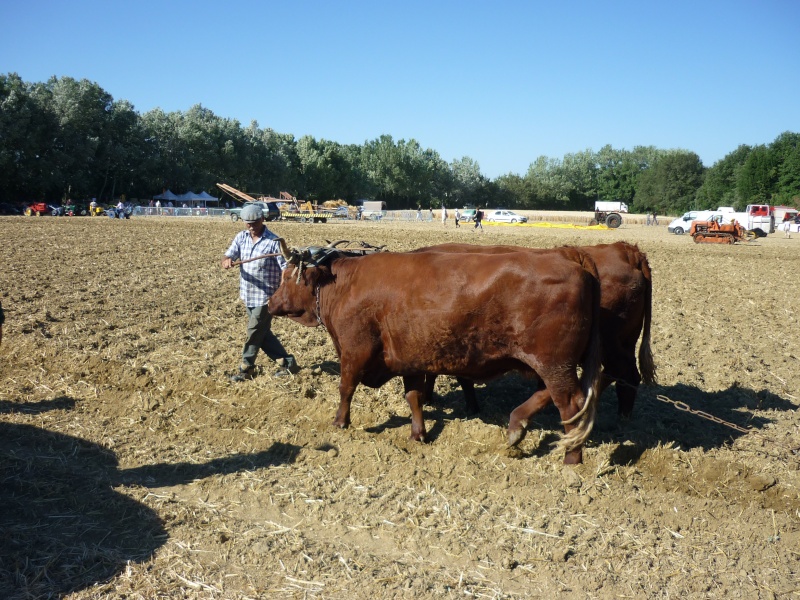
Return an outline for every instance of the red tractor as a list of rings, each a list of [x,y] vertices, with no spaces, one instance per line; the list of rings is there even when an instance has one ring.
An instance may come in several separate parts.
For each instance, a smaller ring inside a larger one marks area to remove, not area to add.
[[[24,214],[27,216],[36,216],[49,215],[52,211],[51,207],[44,202],[34,202],[25,207]]]

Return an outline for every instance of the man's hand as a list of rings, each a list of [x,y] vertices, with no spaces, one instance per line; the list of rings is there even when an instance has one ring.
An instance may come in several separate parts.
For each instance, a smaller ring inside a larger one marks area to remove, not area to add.
[[[228,269],[232,267],[232,262],[233,262],[232,258],[228,257],[224,257],[221,262],[221,267],[224,269]]]

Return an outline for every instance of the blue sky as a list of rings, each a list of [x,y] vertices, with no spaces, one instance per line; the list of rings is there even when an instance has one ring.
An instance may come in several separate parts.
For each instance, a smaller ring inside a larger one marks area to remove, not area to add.
[[[165,111],[184,111],[199,103],[221,116],[300,137],[306,135],[347,144],[361,144],[387,133],[397,140],[414,139],[449,162],[467,156],[478,162],[484,175],[523,174],[540,155],[556,158],[609,144],[620,150],[640,145],[693,150],[708,167],[742,144],[768,144],[784,131],[800,132],[800,3],[795,0],[631,2],[507,2],[441,1],[368,2],[172,1],[1,0],[0,73],[16,72],[27,82],[43,82],[53,75],[93,80],[116,99],[128,99],[140,114],[159,107]]]

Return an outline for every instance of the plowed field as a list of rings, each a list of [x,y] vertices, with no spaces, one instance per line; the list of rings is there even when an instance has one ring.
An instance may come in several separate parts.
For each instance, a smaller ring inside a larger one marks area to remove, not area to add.
[[[270,224],[294,247],[338,239],[362,240],[398,251],[452,240],[540,247],[628,240],[648,253],[654,280],[653,347],[660,383],[642,388],[631,420],[618,422],[613,388],[604,393],[583,466],[566,467],[551,446],[561,428],[553,407],[536,416],[518,453],[505,450],[507,414],[533,392],[531,381],[512,375],[478,387],[482,414],[468,419],[456,380],[439,377],[436,402],[424,410],[430,443],[411,443],[409,413],[398,379],[377,390],[360,387],[355,394],[351,429],[331,427],[338,400],[338,359],[326,331],[278,318],[274,330],[303,367],[295,377],[277,379],[261,356],[256,379],[233,385],[226,378],[238,364],[245,327],[245,311],[238,297],[237,274],[219,269],[222,254],[241,225],[219,220],[1,217],[0,296],[7,317],[0,354],[0,597],[7,598],[595,598],[800,598],[800,324],[798,318],[800,239],[774,234],[745,246],[700,245],[660,228],[630,225],[610,231],[485,226],[485,233],[433,223]]]

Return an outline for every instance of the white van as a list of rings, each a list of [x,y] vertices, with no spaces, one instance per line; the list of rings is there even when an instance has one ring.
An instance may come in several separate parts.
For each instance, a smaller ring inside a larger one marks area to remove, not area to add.
[[[702,210],[688,211],[682,216],[675,219],[668,224],[668,232],[673,233],[677,235],[681,235],[688,232],[691,226],[692,221],[697,220],[707,220],[716,211]]]

